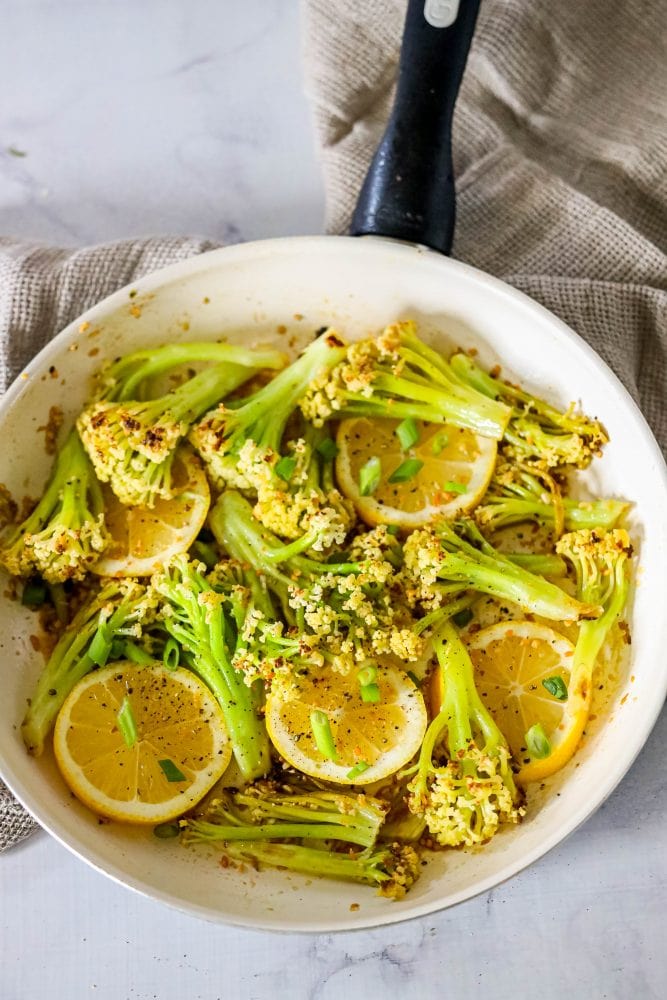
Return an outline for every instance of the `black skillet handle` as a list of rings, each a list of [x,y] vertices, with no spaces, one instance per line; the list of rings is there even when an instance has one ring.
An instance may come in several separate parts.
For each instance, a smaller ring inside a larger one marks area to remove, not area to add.
[[[474,31],[480,0],[409,0],[402,44],[396,96],[389,123],[366,176],[349,230],[352,235],[376,234],[426,245],[445,254],[450,253],[455,223],[455,193],[452,164],[451,135],[453,112]]]

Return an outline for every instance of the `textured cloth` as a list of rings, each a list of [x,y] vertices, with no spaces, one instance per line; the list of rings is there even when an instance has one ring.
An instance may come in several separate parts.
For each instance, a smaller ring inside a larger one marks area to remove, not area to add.
[[[458,208],[454,256],[499,276],[540,301],[585,337],[612,367],[640,403],[663,448],[667,446],[667,12],[660,0],[594,1],[555,3],[548,0],[484,0],[457,108],[454,137]],[[325,171],[329,231],[343,232],[391,106],[405,6],[400,0],[337,0],[334,18],[329,0],[302,0],[306,74]],[[145,272],[209,247],[199,241],[157,240],[110,245],[71,253],[0,240],[0,389],[53,334],[95,301]],[[33,828],[33,823],[0,786],[0,851]]]
[[[483,0],[455,114],[453,143],[457,196],[457,224],[452,255],[508,281],[545,305],[581,334],[607,361],[641,405],[664,450],[667,445],[667,8],[662,0],[592,0],[555,3],[551,0]],[[326,179],[328,229],[344,233],[372,155],[382,133],[392,101],[405,8],[404,0],[338,0],[334,18],[328,0],[304,0],[304,59]]]
[[[53,335],[91,306],[117,289],[154,270],[211,248],[214,244],[194,239],[172,238],[120,242],[73,251],[0,238],[0,393],[4,391],[25,365]],[[0,852],[9,848],[33,832],[37,825],[0,781]]]

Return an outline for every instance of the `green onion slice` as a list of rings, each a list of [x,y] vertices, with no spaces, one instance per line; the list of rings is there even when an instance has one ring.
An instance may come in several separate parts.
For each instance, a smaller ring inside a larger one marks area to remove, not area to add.
[[[434,436],[431,443],[431,448],[433,455],[438,456],[449,443],[449,437],[447,433],[443,431],[441,431]]]
[[[369,683],[361,687],[360,690],[362,701],[366,703],[378,703],[381,699],[381,694],[380,689],[377,683]]]
[[[138,734],[136,722],[128,696],[125,697],[117,714],[117,724],[125,743],[128,748],[132,748],[138,739]]]
[[[419,430],[416,421],[412,418],[406,418],[396,427],[395,432],[403,451],[407,451],[419,441]]]
[[[467,626],[473,618],[473,614],[472,610],[468,608],[464,608],[452,617],[452,620],[458,628],[463,628]]]
[[[568,692],[567,687],[562,677],[555,675],[542,680],[543,687],[554,697],[560,701],[566,701],[568,698]]]
[[[443,488],[445,492],[459,494],[465,494],[467,491],[467,485],[451,480],[445,482]]]
[[[288,482],[292,479],[297,466],[297,459],[292,456],[284,456],[275,464],[275,472],[283,481]]]
[[[331,460],[337,456],[338,452],[338,448],[335,442],[332,438],[328,437],[319,442],[316,447],[316,451],[326,460]]]
[[[112,645],[112,636],[111,631],[105,622],[101,622],[98,627],[91,641],[88,651],[89,658],[98,666],[104,666],[106,663],[110,654]]]
[[[369,769],[370,765],[364,761],[359,761],[347,772],[346,777],[348,780],[353,781]]]
[[[543,759],[550,755],[551,749],[551,744],[541,724],[536,722],[525,734],[526,746],[531,758],[536,759]]]
[[[176,837],[180,834],[180,827],[178,823],[174,822],[165,822],[155,826],[153,830],[153,835],[159,839],[168,839]]]
[[[166,669],[170,670],[174,670],[179,666],[180,658],[180,648],[177,642],[173,638],[169,638],[165,644],[163,652],[163,664]]]
[[[157,761],[168,782],[178,782],[187,781],[186,777],[172,760],[168,759],[164,759]]]
[[[389,477],[389,483],[397,483],[406,482],[413,478],[423,467],[424,462],[418,459],[410,458],[401,463]]]
[[[358,671],[357,676],[360,686],[363,687],[376,682],[378,673],[377,669],[374,665],[369,664]]]
[[[386,525],[386,530],[388,535],[394,536],[398,536],[400,530],[398,525],[394,524]]]
[[[26,582],[23,589],[21,601],[24,606],[31,608],[36,608],[41,606],[45,603],[47,595],[47,588],[45,583],[40,579],[31,579]]]
[[[381,473],[381,460],[377,457],[373,455],[364,465],[361,469],[359,475],[359,485],[361,497],[371,495],[376,491],[380,483]]]
[[[338,756],[328,716],[323,710],[314,710],[310,715],[310,719],[311,727],[317,748],[324,757],[335,762]]]

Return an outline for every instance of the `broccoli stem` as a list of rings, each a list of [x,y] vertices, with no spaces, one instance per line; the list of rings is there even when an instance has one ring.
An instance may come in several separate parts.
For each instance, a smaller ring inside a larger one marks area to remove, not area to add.
[[[232,793],[213,804],[205,818],[187,821],[187,840],[209,841],[293,839],[308,840],[337,840],[369,848],[375,843],[384,818],[384,810],[374,799],[360,800],[354,796],[323,792],[301,795]]]
[[[385,868],[391,857],[391,852],[387,849],[367,850],[355,856],[294,844],[287,844],[268,842],[240,841],[226,845],[225,854],[233,860],[290,870],[307,875],[320,876],[375,885],[379,885],[390,880],[391,876]]]
[[[248,378],[252,370],[281,368],[285,362],[285,356],[279,351],[264,349],[249,349],[241,346],[224,343],[197,342],[189,343],[170,344],[129,354],[109,366],[104,373],[105,381],[113,382],[113,387],[107,398],[122,401],[138,399],[144,381],[182,365],[209,362],[244,368]]]
[[[437,575],[442,579],[461,582],[482,592],[503,600],[513,601],[526,610],[553,620],[566,621],[576,621],[584,617],[594,617],[600,613],[599,605],[582,602],[565,593],[561,588],[517,564],[511,559],[496,551],[480,534],[472,522],[462,522],[464,529],[480,544],[481,550],[463,539],[445,522],[441,522],[436,529],[443,547],[442,561]]]
[[[222,709],[235,758],[244,779],[251,780],[266,774],[270,766],[270,752],[267,734],[258,717],[252,690],[246,684],[242,673],[233,667],[232,629],[223,609],[223,596],[215,593],[197,570],[183,557],[178,557],[167,571],[154,577],[152,581],[153,588],[165,601],[167,612],[164,617],[164,626],[190,656],[192,668],[213,692]]]
[[[95,666],[88,653],[90,644],[100,624],[104,622],[111,636],[132,633],[132,625],[141,619],[142,609],[140,601],[146,591],[140,585],[126,581],[111,580],[80,609],[63,633],[51,654],[39,678],[22,724],[22,736],[29,752],[37,757],[43,752],[45,741],[66,698],[76,683]]]
[[[257,571],[284,585],[292,584],[292,579],[276,567],[284,563],[290,572],[308,577],[326,573],[350,574],[359,572],[359,564],[354,562],[322,563],[304,556],[301,553],[312,546],[317,537],[316,533],[309,533],[286,545],[254,518],[251,505],[241,494],[233,490],[226,490],[213,507],[209,516],[210,527],[219,544],[234,558],[248,563]]]

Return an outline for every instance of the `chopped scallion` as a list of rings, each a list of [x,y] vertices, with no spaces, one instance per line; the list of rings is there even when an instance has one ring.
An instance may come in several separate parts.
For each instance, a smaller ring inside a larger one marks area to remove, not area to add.
[[[168,782],[179,782],[187,780],[186,777],[172,760],[168,759],[164,759],[157,761]]]
[[[163,652],[163,664],[167,670],[174,670],[179,666],[180,658],[180,648],[177,642],[173,638],[169,638],[165,644]]]
[[[407,451],[419,441],[419,430],[416,421],[412,418],[406,418],[396,427],[395,432],[403,451]]]
[[[361,496],[373,495],[379,485],[381,476],[381,462],[378,457],[373,456],[361,467],[359,475],[359,487]]]
[[[370,765],[364,761],[359,761],[347,772],[346,777],[348,780],[353,781],[369,769]]]
[[[104,666],[108,659],[111,651],[112,643],[112,637],[111,632],[108,626],[105,622],[101,622],[98,627],[91,641],[88,651],[89,658],[98,666]]]
[[[394,536],[398,536],[399,532],[399,525],[391,524],[386,527],[387,534]]]
[[[377,681],[377,668],[373,665],[367,665],[358,671],[357,676],[360,686],[363,687]]]
[[[381,694],[380,689],[377,683],[371,683],[361,686],[360,691],[362,701],[366,703],[378,703],[381,699]]]
[[[127,695],[123,700],[121,707],[117,714],[117,724],[125,743],[128,748],[132,748],[138,739],[138,733],[135,719],[129,699]]]
[[[473,613],[471,609],[467,608],[466,607],[453,616],[452,620],[458,628],[465,628],[471,621],[473,617]]]
[[[459,494],[465,494],[467,491],[467,487],[465,484],[455,481],[451,480],[445,482],[443,488],[445,492]]]
[[[310,715],[310,719],[311,727],[317,748],[324,757],[335,762],[338,756],[328,716],[323,710],[314,710]]]
[[[174,822],[164,822],[154,827],[153,834],[159,839],[168,839],[176,837],[180,834],[180,827],[178,823]]]
[[[41,606],[45,603],[47,595],[47,588],[45,583],[40,579],[31,579],[26,582],[24,586],[21,599],[24,606],[31,608],[36,608]]]
[[[449,443],[449,437],[447,433],[443,431],[436,433],[432,440],[431,447],[433,455],[438,456]]]
[[[406,482],[413,478],[423,467],[424,463],[418,459],[405,459],[394,471],[389,478],[389,483],[397,483]]]
[[[554,697],[560,701],[566,701],[568,698],[568,692],[567,687],[563,679],[559,675],[555,675],[542,680],[543,687]]]
[[[297,459],[292,456],[284,456],[275,464],[275,474],[285,482],[290,482],[293,476],[297,466]]]
[[[326,460],[331,460],[337,456],[338,452],[338,448],[335,442],[332,438],[328,437],[319,442],[316,447],[317,452]]]
[[[525,734],[526,746],[531,758],[536,759],[543,759],[550,755],[551,749],[551,744],[541,724],[536,722]]]

